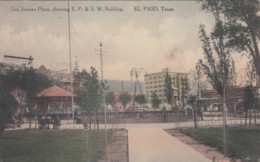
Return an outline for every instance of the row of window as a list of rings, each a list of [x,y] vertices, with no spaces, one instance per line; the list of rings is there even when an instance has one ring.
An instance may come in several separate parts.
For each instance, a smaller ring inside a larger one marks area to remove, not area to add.
[[[166,83],[164,81],[160,80],[156,81],[145,81],[145,84],[149,85],[150,84],[157,84],[160,83],[158,84],[162,83]],[[172,83],[174,84],[178,83],[183,85],[187,84],[187,80],[174,80],[173,78]]]
[[[150,85],[152,86],[147,86],[144,88],[149,89],[153,89],[165,87],[165,85]],[[184,89],[188,87],[185,85],[180,86],[178,83],[177,86],[174,84],[172,84],[172,87],[177,87],[179,89]]]
[[[154,76],[151,76],[145,77],[146,82],[147,81],[152,80],[165,79],[165,75],[158,75]],[[174,79],[181,79],[179,80],[187,79],[187,76],[185,75],[181,76],[171,75],[171,78]]]

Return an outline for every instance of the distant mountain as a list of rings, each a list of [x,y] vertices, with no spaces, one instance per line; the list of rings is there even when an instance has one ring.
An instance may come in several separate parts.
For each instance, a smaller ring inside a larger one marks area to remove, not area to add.
[[[109,91],[118,92],[122,93],[120,92],[124,91],[125,92],[127,91],[128,93],[132,93],[133,95],[135,87],[135,83],[134,79],[133,81],[126,80],[122,81],[116,80],[108,80],[107,82],[109,87]],[[139,81],[139,84],[138,83],[137,81],[136,88],[136,94],[141,94],[141,91],[142,89],[142,93],[144,94],[144,83]],[[141,86],[141,89],[140,91],[140,88]],[[140,85],[140,86],[139,88],[139,85]]]

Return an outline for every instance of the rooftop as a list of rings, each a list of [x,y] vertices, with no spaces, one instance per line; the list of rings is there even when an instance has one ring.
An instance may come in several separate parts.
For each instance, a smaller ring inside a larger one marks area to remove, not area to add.
[[[55,85],[53,86],[48,88],[40,92],[37,96],[38,97],[71,97],[72,95],[72,93]]]

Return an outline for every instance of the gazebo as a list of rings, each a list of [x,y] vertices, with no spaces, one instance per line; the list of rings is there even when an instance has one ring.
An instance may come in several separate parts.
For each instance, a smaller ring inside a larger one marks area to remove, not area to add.
[[[49,114],[50,115],[54,114],[58,115],[63,119],[72,117],[72,102],[71,98],[73,95],[72,93],[62,88],[55,85],[53,86],[48,88],[40,92],[37,96],[37,104],[39,115],[45,115]]]

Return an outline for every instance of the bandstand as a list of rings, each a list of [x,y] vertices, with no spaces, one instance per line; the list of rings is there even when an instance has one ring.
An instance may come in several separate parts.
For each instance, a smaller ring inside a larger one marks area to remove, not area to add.
[[[40,92],[37,96],[37,105],[38,113],[40,116],[43,115],[49,115],[54,116],[52,115],[57,115],[61,118],[59,119],[68,119],[72,118],[72,99],[71,99],[73,94],[71,92],[64,89],[55,85],[53,86],[48,88]]]

